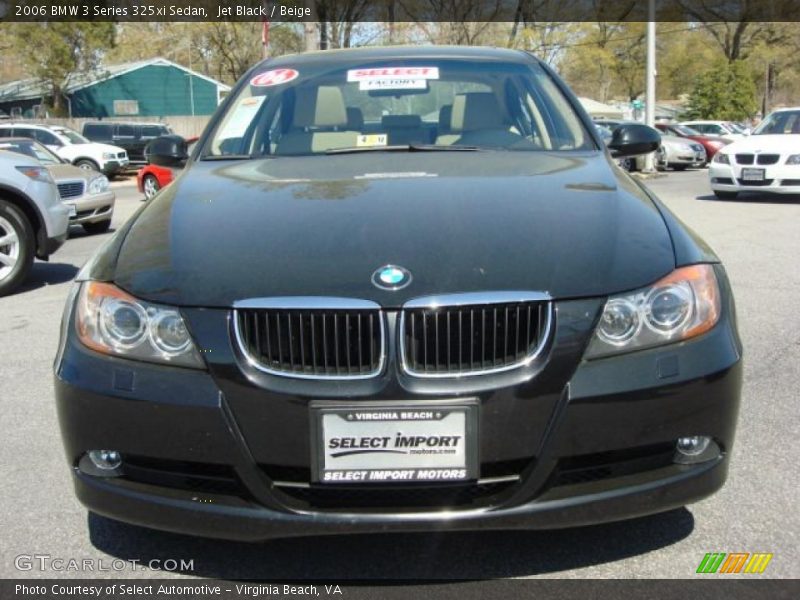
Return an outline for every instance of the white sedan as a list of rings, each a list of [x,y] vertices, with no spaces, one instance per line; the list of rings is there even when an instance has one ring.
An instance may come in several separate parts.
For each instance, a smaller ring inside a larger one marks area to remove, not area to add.
[[[710,185],[716,196],[724,199],[735,198],[739,192],[745,191],[790,194],[800,194],[800,107],[777,110],[770,114],[754,131],[752,135],[728,145],[715,154],[709,166]]]

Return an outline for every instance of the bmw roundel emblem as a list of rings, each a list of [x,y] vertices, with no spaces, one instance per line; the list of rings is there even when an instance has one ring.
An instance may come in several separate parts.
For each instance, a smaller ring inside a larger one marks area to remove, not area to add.
[[[392,291],[404,288],[410,284],[412,279],[411,273],[404,268],[396,265],[385,265],[376,270],[372,276],[372,283],[378,288]]]

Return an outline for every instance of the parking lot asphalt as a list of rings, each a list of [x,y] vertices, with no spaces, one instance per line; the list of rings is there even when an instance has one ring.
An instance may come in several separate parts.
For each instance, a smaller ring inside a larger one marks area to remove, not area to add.
[[[733,283],[745,353],[743,401],[729,479],[723,490],[703,502],[661,515],[607,525],[559,531],[386,535],[294,539],[257,544],[230,543],[152,531],[88,515],[73,495],[67,465],[63,456],[53,400],[52,367],[61,313],[73,276],[107,235],[86,236],[79,227],[50,263],[37,262],[29,280],[20,293],[0,299],[0,407],[3,441],[0,446],[3,480],[0,489],[0,577],[161,577],[190,575],[221,578],[296,579],[357,579],[548,577],[691,577],[706,552],[770,552],[775,554],[763,577],[800,577],[796,554],[800,544],[800,516],[797,511],[800,445],[797,410],[800,368],[800,198],[744,196],[735,201],[717,201],[709,192],[705,170],[668,174],[645,182],[690,226],[700,233],[723,259]],[[17,570],[15,557],[36,554],[65,559],[102,559],[107,568],[113,559],[125,559],[124,569],[97,572]],[[113,183],[118,199],[113,224],[116,228],[141,205],[132,179]],[[133,563],[167,558],[193,560],[193,570],[184,574],[134,568]]]

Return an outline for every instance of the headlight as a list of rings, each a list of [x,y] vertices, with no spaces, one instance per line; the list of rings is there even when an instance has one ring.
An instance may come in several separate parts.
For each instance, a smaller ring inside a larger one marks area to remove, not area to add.
[[[77,334],[82,343],[98,352],[133,359],[187,367],[204,368],[204,363],[200,357],[178,310],[174,308],[150,303],[135,298],[112,284],[90,281],[82,285],[77,302],[76,318]]]
[[[108,179],[104,176],[98,176],[91,180],[88,187],[90,194],[99,194],[104,192],[109,189],[109,183]]]
[[[712,162],[720,164],[730,164],[729,156],[721,152],[717,152],[714,156]]]
[[[34,166],[27,167],[17,166],[17,170],[33,180],[45,183],[52,183],[54,182],[49,172],[46,168]]]
[[[720,313],[720,293],[712,265],[703,264],[680,268],[651,286],[631,293],[609,297],[586,354],[586,358],[594,358],[646,348],[683,340],[699,335],[709,330],[717,323]]]
[[[800,154],[795,154],[797,155],[791,155],[787,158],[786,163],[788,165],[800,165]]]
[[[101,157],[105,160],[109,160],[117,158],[116,157],[116,153],[107,152],[103,152]]]

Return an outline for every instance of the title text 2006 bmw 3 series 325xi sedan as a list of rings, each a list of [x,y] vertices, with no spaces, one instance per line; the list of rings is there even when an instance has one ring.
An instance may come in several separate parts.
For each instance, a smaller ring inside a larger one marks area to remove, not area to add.
[[[57,404],[66,452],[78,497],[93,512],[139,525],[212,537],[257,540],[280,536],[406,530],[554,528],[621,519],[672,509],[709,496],[725,483],[741,388],[741,350],[729,281],[715,254],[650,192],[615,166],[613,158],[654,151],[658,134],[635,123],[617,128],[606,150],[575,98],[551,70],[528,54],[509,50],[416,47],[335,51],[267,60],[248,72],[212,120],[180,177],[140,209],[82,269],[66,307],[55,368]],[[157,159],[181,154],[180,145],[166,138],[150,152]]]

